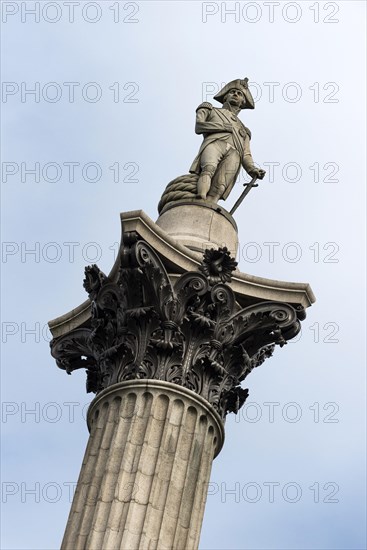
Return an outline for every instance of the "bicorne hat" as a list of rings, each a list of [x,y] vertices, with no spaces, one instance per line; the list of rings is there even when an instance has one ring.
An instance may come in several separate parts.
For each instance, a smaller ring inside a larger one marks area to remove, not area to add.
[[[237,79],[230,82],[223,87],[214,97],[214,99],[223,104],[224,102],[224,98],[231,89],[239,89],[244,95],[244,100],[241,106],[241,109],[255,109],[255,104],[252,95],[248,87],[248,79],[247,77],[243,79]]]

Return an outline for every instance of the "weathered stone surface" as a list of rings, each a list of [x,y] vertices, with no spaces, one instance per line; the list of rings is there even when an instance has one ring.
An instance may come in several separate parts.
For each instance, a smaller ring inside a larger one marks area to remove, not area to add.
[[[265,171],[257,167],[253,161],[250,149],[251,132],[237,116],[242,109],[254,108],[255,104],[248,86],[248,78],[232,80],[213,98],[224,105],[220,110],[208,102],[201,103],[196,110],[196,116],[195,133],[203,135],[203,141],[198,153],[189,170],[190,174],[179,177],[169,183],[162,196],[158,206],[158,211],[161,212],[166,206],[186,198],[199,199],[208,204],[215,204],[220,200],[225,200],[233,188],[240,170],[241,166],[255,179],[263,179]]]
[[[223,445],[224,435],[222,422],[216,412],[201,398],[189,390],[164,382],[152,380],[137,380],[116,384],[100,393],[93,401],[88,412],[88,423],[90,435],[62,546],[62,550],[147,550],[196,549],[198,545],[212,461]]]
[[[183,272],[197,270],[202,260],[202,254],[191,250],[179,243],[162,229],[141,210],[121,213],[121,222],[122,232],[136,233],[138,237],[148,243],[158,254],[173,283]],[[237,300],[242,306],[258,303],[262,301],[275,301],[291,304],[296,308],[308,308],[315,300],[310,284],[275,280],[235,271],[232,275],[230,286],[234,292]],[[91,303],[89,299],[77,307],[61,316],[49,322],[51,333],[55,338],[68,333],[72,330],[84,326],[90,322],[91,316]],[[108,277],[112,281],[118,281],[121,260],[121,252],[123,245],[121,237],[121,247],[119,253]]]
[[[236,257],[238,245],[237,225],[231,215],[217,205],[201,204],[197,201],[179,201],[162,211],[156,223],[161,228],[177,242],[194,251],[203,254],[206,249],[223,247],[227,247],[231,254]]]

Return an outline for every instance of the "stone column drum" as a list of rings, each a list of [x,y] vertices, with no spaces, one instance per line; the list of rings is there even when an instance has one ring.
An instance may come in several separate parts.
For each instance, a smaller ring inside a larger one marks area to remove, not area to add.
[[[161,228],[169,235],[174,238],[176,242],[192,250],[203,254],[207,248],[213,247],[217,248],[225,246],[235,258],[238,246],[238,235],[236,222],[230,214],[223,208],[216,204],[199,202],[193,199],[191,201],[187,200],[183,200],[172,203],[163,208],[156,222],[157,226]]]
[[[88,423],[90,435],[62,546],[63,550],[133,549],[137,550],[170,549],[196,549],[198,545],[212,461],[222,447],[224,434],[222,422],[218,414],[204,399],[185,388],[180,388],[166,382],[141,380],[118,383],[102,391],[93,401],[88,412]]]

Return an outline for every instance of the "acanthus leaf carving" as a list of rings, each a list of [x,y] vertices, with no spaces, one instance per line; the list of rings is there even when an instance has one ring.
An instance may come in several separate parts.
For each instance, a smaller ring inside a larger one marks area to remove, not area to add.
[[[300,331],[300,319],[304,312],[298,312],[290,305],[277,302],[262,302],[241,309],[228,283],[236,264],[225,249],[206,251],[200,271],[187,272],[180,276],[173,285],[158,254],[145,242],[137,239],[135,234],[128,234],[124,240],[124,247],[121,253],[121,267],[116,281],[112,281],[95,265],[86,267],[84,285],[91,301],[91,317],[88,326],[74,330],[51,342],[51,349],[59,367],[70,373],[78,368],[87,368],[87,391],[98,392],[112,384],[123,380],[156,378],[187,387],[205,398],[223,418],[229,412],[238,412],[249,392],[240,385],[252,370],[273,354],[276,345],[282,346]]]

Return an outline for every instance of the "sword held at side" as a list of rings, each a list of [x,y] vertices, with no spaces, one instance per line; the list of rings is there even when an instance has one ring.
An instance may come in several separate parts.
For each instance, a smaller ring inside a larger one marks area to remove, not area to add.
[[[257,187],[259,185],[256,182],[258,178],[257,176],[254,176],[250,182],[248,183],[243,184],[245,188],[244,190],[230,211],[231,216],[234,212],[235,212],[249,192],[253,187]]]

